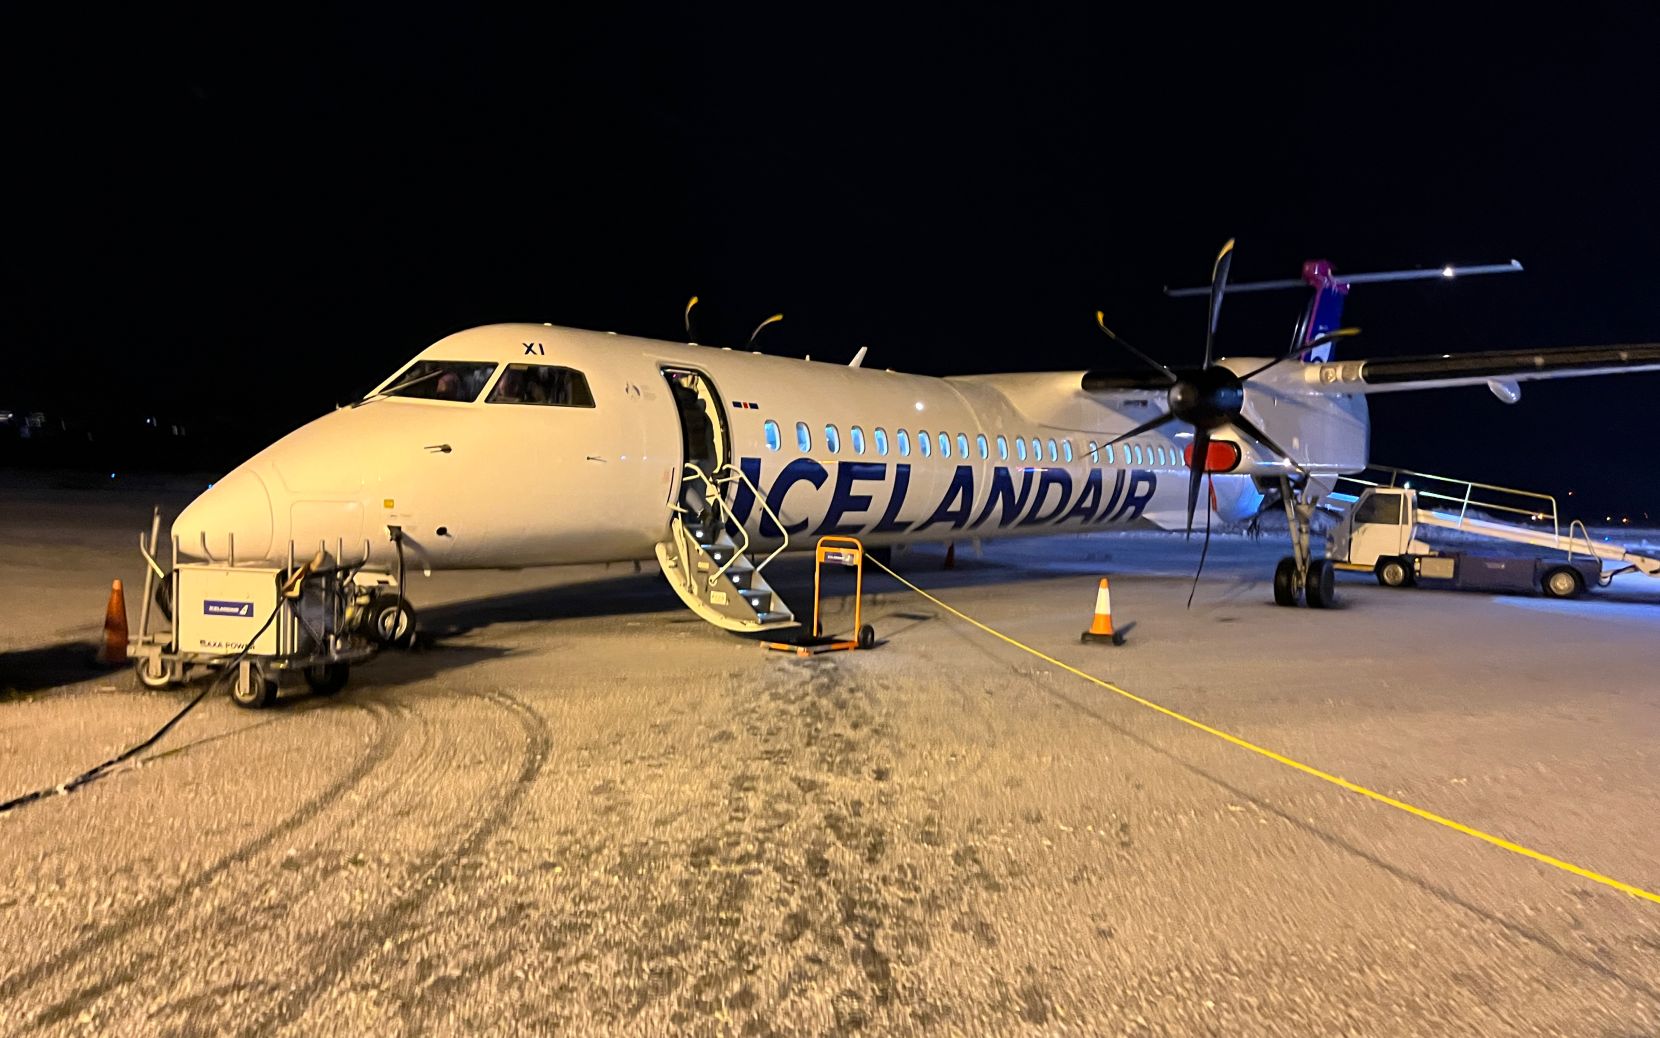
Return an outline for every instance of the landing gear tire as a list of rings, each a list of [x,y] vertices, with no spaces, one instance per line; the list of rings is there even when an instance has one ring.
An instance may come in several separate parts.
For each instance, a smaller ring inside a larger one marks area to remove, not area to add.
[[[1301,589],[1298,585],[1295,559],[1288,556],[1280,560],[1276,567],[1274,578],[1274,600],[1277,605],[1291,607],[1298,605]]]
[[[1385,558],[1378,561],[1375,568],[1375,576],[1381,586],[1393,588],[1409,587],[1414,583],[1413,572],[1407,561],[1399,558]]]
[[[415,609],[399,594],[383,594],[376,597],[370,606],[365,622],[365,627],[370,638],[382,647],[402,650],[407,649],[413,644],[416,631],[417,619]]]
[[[133,664],[135,674],[141,686],[154,691],[164,690],[177,682],[178,676],[170,665],[158,657],[134,657]]]
[[[1575,597],[1583,591],[1583,582],[1578,571],[1568,567],[1559,567],[1546,572],[1541,581],[1541,588],[1545,596],[1564,599]]]
[[[859,650],[867,650],[873,648],[875,644],[875,633],[873,627],[867,624],[860,627],[857,633],[856,643]]]
[[[1334,566],[1329,559],[1315,559],[1310,561],[1305,581],[1305,594],[1308,605],[1312,608],[1324,609],[1333,607],[1336,603]]]
[[[268,707],[275,701],[277,694],[277,681],[267,675],[263,666],[255,661],[243,660],[237,666],[231,689],[232,699],[237,705],[252,709],[262,709]]]
[[[303,675],[305,682],[313,693],[324,696],[333,696],[345,687],[349,678],[350,666],[346,663],[331,663],[304,667]]]

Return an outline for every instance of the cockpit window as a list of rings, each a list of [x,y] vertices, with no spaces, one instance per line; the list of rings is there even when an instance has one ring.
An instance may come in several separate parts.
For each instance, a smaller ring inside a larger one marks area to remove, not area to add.
[[[473,401],[477,398],[498,365],[491,362],[420,360],[406,369],[385,389],[376,395],[455,401]]]
[[[509,364],[486,400],[490,403],[510,403],[573,407],[595,407],[594,400],[584,374],[568,368],[543,365]]]

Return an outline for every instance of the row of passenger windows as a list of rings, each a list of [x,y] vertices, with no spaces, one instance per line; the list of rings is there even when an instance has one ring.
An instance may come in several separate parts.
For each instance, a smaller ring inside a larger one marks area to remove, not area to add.
[[[1013,437],[1012,447],[1016,461],[1073,461],[1076,455],[1071,440]],[[923,457],[931,457],[936,450],[941,458],[972,458],[970,440],[966,434],[935,433],[919,430],[914,434],[916,451]],[[847,443],[851,454],[864,455],[868,452],[884,457],[890,454],[889,432],[880,426],[872,429],[868,438],[863,427],[855,425],[848,429]],[[1123,464],[1179,465],[1179,453],[1173,448],[1124,444],[1118,448]],[[974,453],[981,459],[989,459],[994,448],[999,460],[1010,461],[1011,441],[1001,434],[989,441],[986,435],[978,433],[973,442]],[[1115,463],[1114,447],[1090,441],[1083,456],[1090,463]],[[801,454],[813,451],[813,432],[805,422],[796,422],[795,428],[796,445]],[[763,423],[766,446],[776,452],[782,448],[782,430],[776,421],[769,419]],[[912,435],[907,429],[895,430],[891,443],[899,456],[911,456],[913,448]],[[830,453],[842,453],[842,437],[838,426],[828,423],[823,429],[825,449]]]

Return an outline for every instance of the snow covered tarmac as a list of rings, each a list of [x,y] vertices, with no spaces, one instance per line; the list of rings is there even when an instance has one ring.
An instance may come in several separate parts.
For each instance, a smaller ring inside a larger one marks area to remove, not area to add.
[[[373,661],[335,701],[294,693],[264,714],[209,701],[138,767],[0,819],[0,1033],[1085,1033],[1622,1034],[1660,1031],[1660,908],[1363,799],[1155,714],[995,640],[876,575],[865,608],[884,646],[801,661],[716,631],[684,612],[651,565],[414,577],[430,647]],[[1218,537],[1192,609],[1182,608],[1198,543],[1162,534],[994,543],[943,572],[938,551],[900,555],[898,571],[980,621],[1137,694],[1352,781],[1651,891],[1660,890],[1660,846],[1653,829],[1660,774],[1660,582],[1631,576],[1579,603],[1378,588],[1369,578],[1341,578],[1342,610],[1277,609],[1268,582],[1280,543]],[[189,493],[7,489],[0,506],[0,690],[0,798],[63,779],[151,731],[185,696],[141,692],[128,672],[87,672],[83,645],[97,633],[111,576],[140,584],[135,545],[153,498],[176,510]],[[1123,648],[1080,646],[1099,575],[1110,575]],[[780,590],[804,607],[811,575],[793,562]],[[828,627],[852,616],[837,596]]]

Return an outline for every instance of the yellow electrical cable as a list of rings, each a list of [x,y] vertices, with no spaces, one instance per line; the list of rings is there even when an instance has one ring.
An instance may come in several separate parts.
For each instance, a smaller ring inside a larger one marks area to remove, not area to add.
[[[1328,773],[1198,721],[1080,670],[998,631],[958,610],[907,580],[887,566],[866,554],[866,559],[912,591],[967,623],[1015,647],[1081,678],[1173,719],[1279,763],[1352,792],[1514,853],[1648,901],[1660,904],[1660,895],[1578,866],[1452,820]]]

